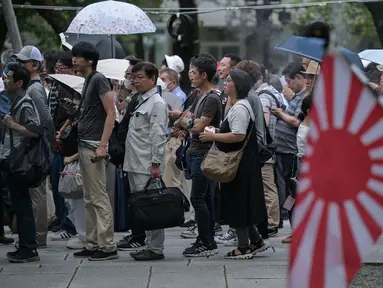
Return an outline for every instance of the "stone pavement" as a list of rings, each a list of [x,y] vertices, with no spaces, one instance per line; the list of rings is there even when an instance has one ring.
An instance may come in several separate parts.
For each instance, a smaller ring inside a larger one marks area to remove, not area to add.
[[[65,248],[65,242],[49,242],[48,247],[39,251],[41,259],[40,263],[16,264],[10,264],[4,257],[7,251],[11,251],[13,247],[0,246],[0,288],[7,288],[107,288],[119,288],[123,287],[138,288],[274,288],[285,288],[285,282],[288,259],[288,247],[279,242],[290,233],[290,228],[283,228],[278,235],[270,240],[275,248],[275,254],[271,249],[255,257],[251,260],[241,261],[225,260],[223,255],[234,248],[230,247],[219,246],[219,254],[210,258],[199,258],[189,259],[182,256],[182,250],[194,241],[180,238],[181,228],[166,229],[165,255],[166,260],[157,262],[136,262],[130,257],[128,252],[119,252],[119,259],[105,262],[91,262],[74,258],[71,251]],[[383,263],[383,240],[382,238],[369,257],[368,262]],[[378,272],[374,278],[378,277],[377,281],[383,281],[383,274]],[[120,239],[123,235],[117,232],[116,239]],[[383,287],[379,286],[365,286],[367,287]],[[352,287],[365,287],[360,285]]]

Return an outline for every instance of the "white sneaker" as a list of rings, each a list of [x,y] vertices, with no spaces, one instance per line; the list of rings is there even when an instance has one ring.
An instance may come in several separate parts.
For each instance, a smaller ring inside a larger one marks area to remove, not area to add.
[[[68,249],[79,250],[84,249],[86,245],[86,243],[87,242],[83,241],[76,236],[75,238],[68,240],[66,246]]]
[[[217,244],[223,244],[226,246],[236,246],[238,243],[236,235],[235,230],[231,229],[229,229],[227,233],[221,236],[215,237],[215,240]]]
[[[51,241],[66,241],[74,237],[76,235],[73,235],[64,230],[62,230],[56,233],[52,236],[51,237]]]
[[[183,238],[190,239],[197,238],[198,236],[198,230],[197,225],[193,225],[188,228],[188,229],[181,233],[181,237]]]

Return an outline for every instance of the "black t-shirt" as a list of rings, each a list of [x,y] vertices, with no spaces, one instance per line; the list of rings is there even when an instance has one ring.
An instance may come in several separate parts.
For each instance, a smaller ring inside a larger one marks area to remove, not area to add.
[[[222,118],[220,119],[224,120],[225,116],[226,103],[227,103],[228,98],[225,92],[226,91],[222,91],[220,95],[220,97],[222,105],[222,109],[223,113],[222,114]]]
[[[199,104],[198,111],[194,111],[199,101],[205,95],[203,94],[198,95],[193,104],[190,111],[194,114],[196,119],[200,118],[203,116],[210,118],[212,118],[210,125],[219,128],[223,112],[222,111],[222,105],[221,100],[217,92],[209,92],[207,97]],[[193,134],[190,142],[190,146],[188,150],[188,154],[196,156],[202,156],[206,154],[209,150],[213,142],[201,142],[199,139],[199,134]]]
[[[106,77],[102,74],[97,72],[91,79],[88,85],[86,93],[81,93],[84,98],[82,107],[83,109],[79,118],[78,127],[78,140],[85,140],[100,141],[102,136],[106,118],[106,113],[101,99],[107,92],[111,91],[111,87],[110,83]],[[88,77],[83,85],[85,90],[86,82],[90,80]]]

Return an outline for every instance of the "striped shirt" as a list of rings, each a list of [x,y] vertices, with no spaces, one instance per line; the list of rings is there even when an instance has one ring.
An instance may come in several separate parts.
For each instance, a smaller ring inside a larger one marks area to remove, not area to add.
[[[278,117],[277,123],[276,121],[274,140],[277,145],[277,153],[290,154],[295,154],[298,152],[297,145],[297,132],[298,128],[286,122],[282,119]],[[293,97],[289,102],[288,108],[286,108],[285,113],[290,116],[297,117],[301,112],[301,108],[303,100],[305,97],[307,92],[304,90]]]

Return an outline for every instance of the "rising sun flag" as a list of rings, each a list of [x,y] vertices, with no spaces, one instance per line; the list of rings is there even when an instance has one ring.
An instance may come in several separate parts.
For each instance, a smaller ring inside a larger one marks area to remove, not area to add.
[[[289,265],[289,288],[347,288],[350,283],[382,233],[383,225],[383,109],[381,104],[362,78],[350,66],[341,55],[329,55],[324,58],[321,75],[317,79],[306,151],[305,158],[300,171],[300,184],[293,219],[293,234]]]

